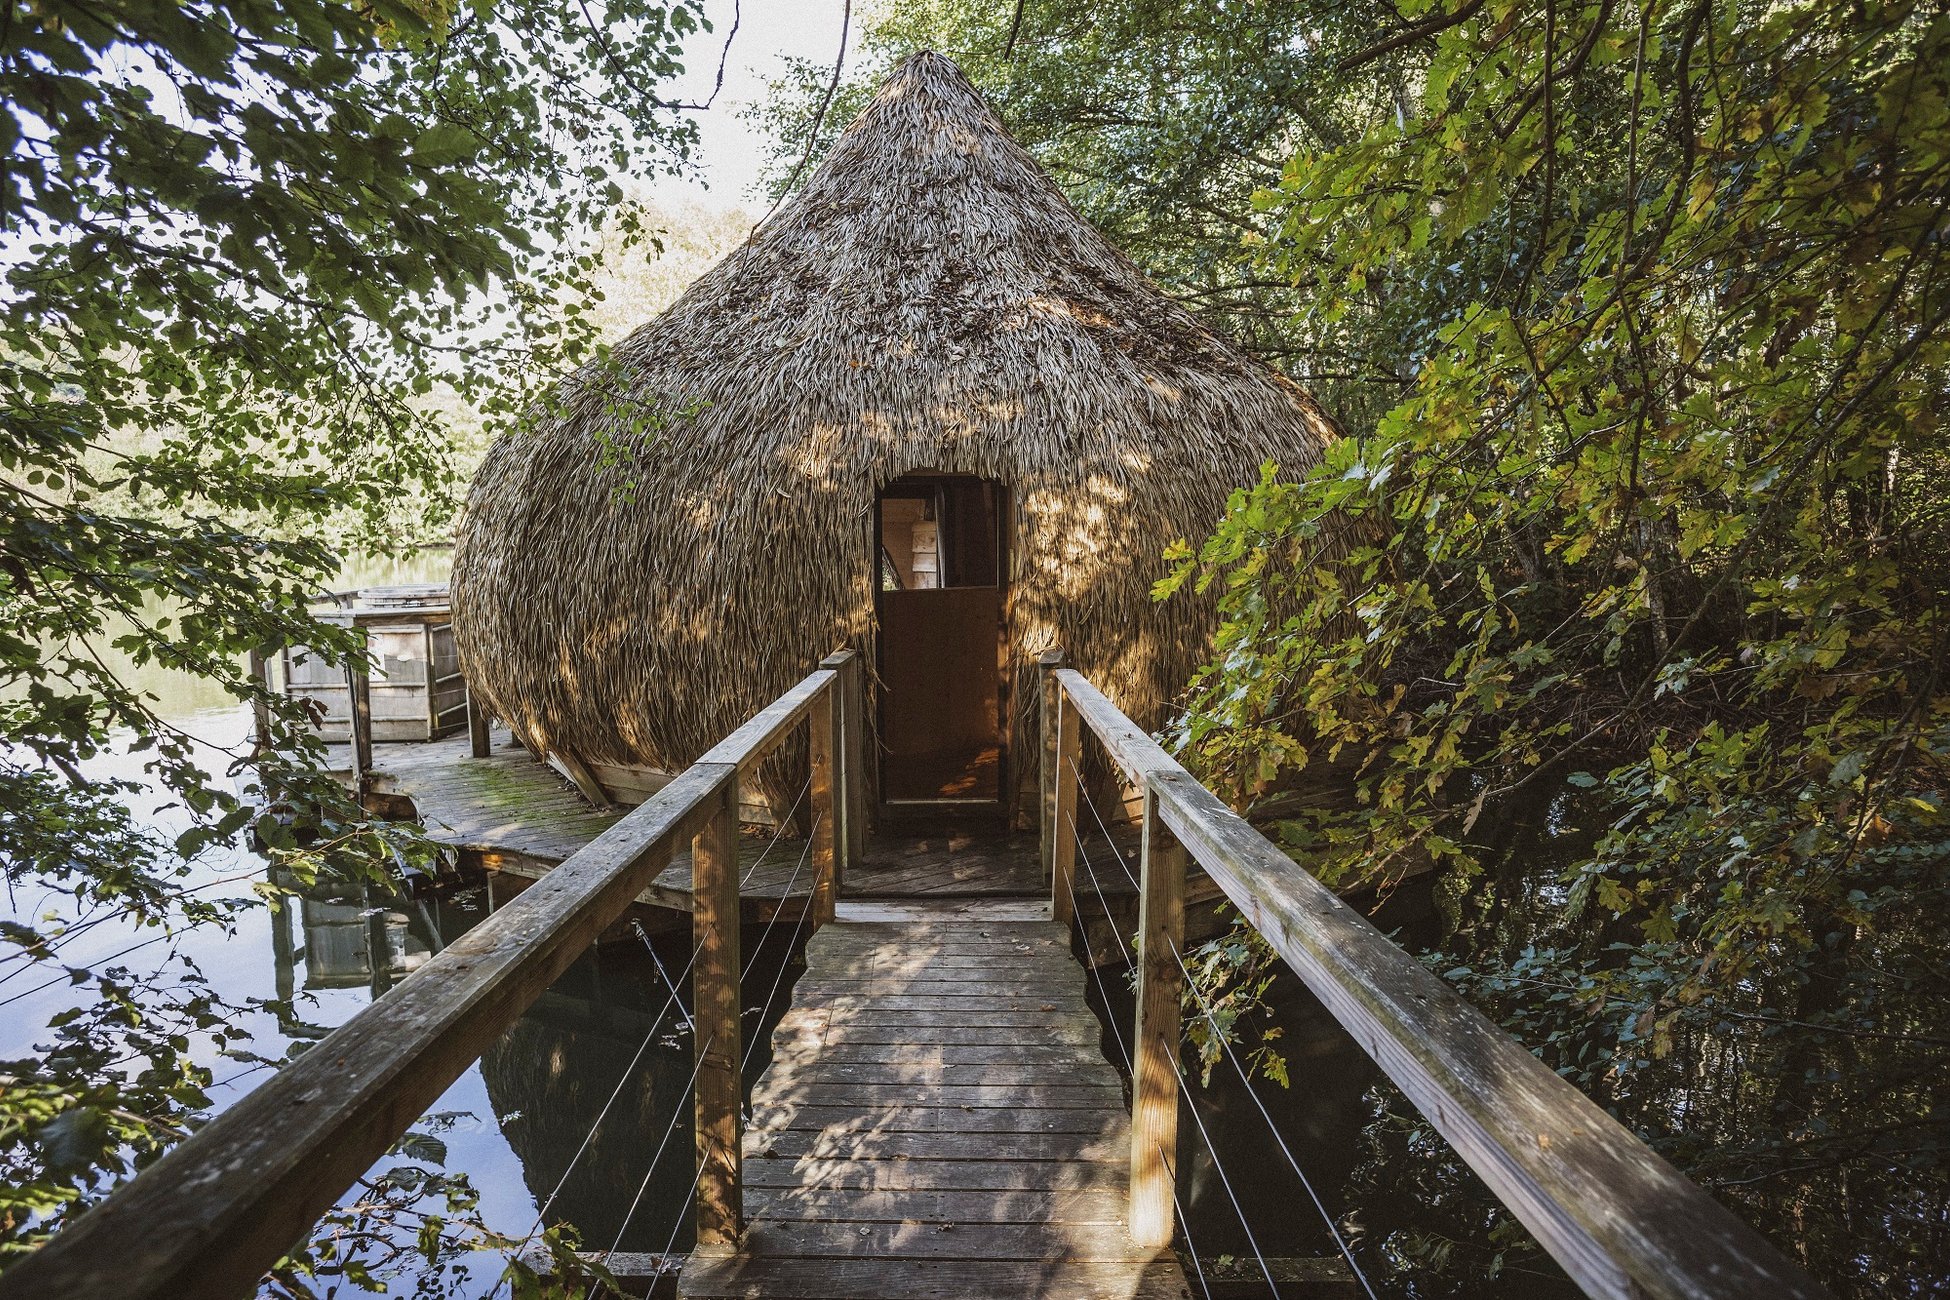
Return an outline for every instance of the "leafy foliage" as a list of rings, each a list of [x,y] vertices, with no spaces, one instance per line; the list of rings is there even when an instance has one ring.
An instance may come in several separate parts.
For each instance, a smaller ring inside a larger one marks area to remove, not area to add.
[[[295,879],[381,874],[425,851],[400,832],[370,823],[316,767],[303,712],[253,683],[242,661],[252,647],[298,644],[346,657],[357,643],[308,611],[339,565],[331,542],[384,543],[408,514],[445,507],[452,487],[436,390],[504,422],[590,345],[590,258],[579,242],[617,198],[619,171],[680,164],[695,130],[653,87],[677,71],[681,42],[701,26],[696,4],[514,0],[344,5],[331,0],[208,0],[167,4],[8,4],[0,36],[6,167],[0,183],[5,310],[0,323],[0,847],[6,880],[65,893],[65,905],[0,930],[0,979],[68,978],[97,1000],[58,1019],[36,1057],[0,1066],[0,1260],[40,1242],[69,1213],[172,1144],[205,1106],[209,1075],[192,1042],[242,1052],[223,1006],[179,958],[177,979],[139,988],[137,971],[64,962],[64,946],[98,924],[131,928],[170,948],[187,927],[221,925],[249,900],[216,898],[196,859],[209,847],[254,830]],[[189,673],[270,710],[264,749],[232,752],[233,773],[211,773],[196,740],[165,719],[130,669]],[[165,835],[133,815],[134,783],[99,775],[97,758],[134,750],[187,820]]]
[[[1315,763],[1354,785],[1359,801],[1286,828],[1308,862],[1329,879],[1444,865],[1466,942],[1522,941],[1486,971],[1454,970],[1566,1072],[1667,1144],[1768,1223],[1803,1213],[1812,1179],[1849,1169],[1862,1195],[1824,1222],[1802,1219],[1795,1240],[1830,1276],[1884,1295],[1929,1239],[1885,1178],[1940,1177],[1942,1038],[1929,1032],[1943,974],[1924,954],[1940,942],[1950,710],[1945,697],[1945,464],[1938,419],[1946,381],[1945,186],[1950,23],[1934,5],[1617,4],[1466,5],[1418,58],[1413,109],[1336,148],[1301,151],[1258,203],[1281,222],[1263,265],[1319,284],[1315,310],[1339,318],[1381,311],[1379,290],[1447,280],[1467,289],[1400,403],[1303,483],[1268,472],[1166,584],[1216,587],[1228,620],[1176,740],[1241,801],[1272,800]],[[1518,915],[1503,850],[1570,862]],[[1687,1135],[1682,1098],[1723,1092],[1720,1144]],[[1889,1085],[1840,1087],[1834,1069],[1867,1036]],[[1878,1263],[1848,1245],[1873,1221],[1894,1238]],[[1705,1060],[1737,1060],[1738,1085],[1711,1086]],[[1353,535],[1351,563],[1332,564],[1332,539]]]

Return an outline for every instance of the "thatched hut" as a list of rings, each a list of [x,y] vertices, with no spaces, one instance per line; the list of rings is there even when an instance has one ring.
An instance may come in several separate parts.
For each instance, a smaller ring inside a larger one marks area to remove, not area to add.
[[[678,770],[839,644],[859,646],[874,666],[883,799],[985,799],[1022,810],[1035,773],[1035,657],[1055,644],[1138,721],[1155,724],[1209,646],[1212,610],[1193,598],[1153,603],[1167,543],[1208,531],[1228,496],[1270,459],[1292,473],[1315,462],[1334,428],[1305,391],[1198,323],[1080,217],[949,59],[923,52],[900,64],[799,193],[669,308],[567,383],[533,428],[497,440],[474,481],[458,540],[451,596],[467,680],[530,746],[627,787],[632,769]]]

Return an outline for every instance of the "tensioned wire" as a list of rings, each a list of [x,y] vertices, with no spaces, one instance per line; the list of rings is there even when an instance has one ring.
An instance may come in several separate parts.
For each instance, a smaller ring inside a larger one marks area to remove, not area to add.
[[[790,899],[792,888],[803,870],[817,836],[822,810],[815,810],[811,832],[804,844],[800,857],[781,897]],[[680,1207],[663,1253],[663,1258],[668,1258],[701,1179],[702,1169],[701,1163],[695,1172],[689,1193]],[[740,974],[740,986],[748,978],[778,920],[779,910],[774,910]],[[643,1187],[647,1187],[651,1174],[664,1149],[661,1144],[646,1173],[638,1194],[618,1231],[611,1253],[617,1250],[640,1202]],[[782,984],[785,968],[782,963],[761,1012],[760,1023],[769,1012]],[[806,905],[801,908],[791,937],[788,941],[788,950],[795,943],[812,908],[809,896]],[[740,1063],[741,1074],[749,1063],[758,1041],[756,1034],[747,1044]]]
[[[1179,1228],[1184,1233],[1188,1252],[1192,1258],[1194,1270],[1206,1299],[1211,1300],[1211,1294],[1189,1227],[1189,1222],[1178,1194],[1176,1170],[1171,1161],[1165,1157],[1161,1146],[1156,1147],[1171,1178],[1171,1194]],[[1134,1066],[1115,1017],[1107,1014],[1105,1018],[1110,1027],[1128,1076],[1134,1074]],[[1097,985],[1100,998],[1108,1011],[1111,1004],[1101,970],[1086,954],[1084,965]],[[1068,822],[1079,853],[1083,857],[1095,888],[1097,878],[1073,816]],[[1097,895],[1104,906],[1105,918],[1121,950],[1124,942],[1100,888]],[[1069,893],[1072,915],[1076,913],[1078,903],[1072,879],[1064,882]]]
[[[694,945],[686,964],[674,979],[668,973],[654,947],[640,925],[634,926],[636,934],[650,955],[668,994],[646,1033],[596,1117],[592,1121],[576,1151],[540,1207],[534,1222],[510,1253],[517,1254],[530,1243],[579,1162],[590,1146],[596,1133],[635,1072],[651,1043],[662,1030],[664,1019],[675,1004],[683,1016],[685,1028],[694,1029],[694,1022],[689,1011],[682,1005],[679,985],[690,975],[702,950],[702,945]],[[741,886],[748,881],[778,844],[811,783],[810,776],[792,807],[780,822],[778,830],[741,879]],[[494,1300],[505,1278],[498,1280],[487,1300]],[[645,1187],[650,1176],[647,1171],[645,1178]],[[799,872],[795,869],[793,880]]]
[[[1375,1300],[1375,1293],[1355,1259],[1343,1236],[1270,1115],[1217,1023],[1216,1016],[1185,963],[1183,956],[1173,944],[1171,952],[1210,1026],[1239,1075],[1242,1083],[1318,1212],[1339,1249],[1370,1299]],[[1231,1181],[1222,1165],[1180,1069],[1175,1066],[1174,1073],[1230,1201],[1273,1293],[1277,1298],[1279,1291],[1232,1187]],[[1070,829],[1104,911],[1106,921],[1121,950],[1125,948],[1125,942],[1113,919],[1094,864],[1086,850],[1076,821],[1072,816]],[[1134,885],[1139,885],[1137,880],[1123,863],[1122,856],[1073,759],[1069,763],[1077,782],[1077,792],[1090,810],[1107,844]],[[1181,1226],[1186,1222],[1182,1207],[1178,1207]],[[1169,1053],[1174,1063],[1178,1062],[1179,1054],[1174,1050]],[[1075,905],[1075,895],[1073,887],[1071,891],[1073,910]],[[1187,1247],[1191,1249],[1191,1238],[1187,1230]],[[1131,1068],[1131,1058],[1126,1053],[1127,1068]],[[1174,1206],[1177,1201],[1174,1172]],[[1125,1050],[1119,1034],[1120,1053]]]
[[[1226,1035],[1222,1033],[1214,1010],[1206,999],[1178,949],[1172,944],[1171,952],[1185,978],[1186,986],[1195,999],[1211,1030],[1240,1079],[1241,1084],[1264,1120],[1298,1179],[1321,1216],[1340,1251],[1370,1300],[1376,1300],[1375,1294],[1338,1227],[1311,1181],[1303,1170],[1258,1094]]]

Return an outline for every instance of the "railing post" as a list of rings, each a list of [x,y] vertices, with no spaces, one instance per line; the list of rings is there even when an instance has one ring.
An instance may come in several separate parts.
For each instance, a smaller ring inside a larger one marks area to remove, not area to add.
[[[811,834],[812,886],[808,905],[814,930],[834,919],[839,884],[836,848],[842,840],[843,795],[835,768],[838,755],[844,751],[839,729],[843,719],[834,699],[839,678],[837,672],[813,699],[807,714],[809,745],[809,801],[814,814]]]
[[[1065,662],[1062,648],[1053,648],[1040,653],[1042,742],[1041,765],[1041,858],[1051,885],[1055,920],[1068,922],[1072,910],[1066,863],[1073,865],[1074,841],[1070,825],[1062,820],[1065,759],[1063,750],[1065,695],[1056,673]],[[1068,814],[1073,820],[1075,791],[1071,788]],[[1071,743],[1074,751],[1078,738],[1073,736]],[[1070,856],[1063,854],[1067,845]]]
[[[742,1085],[740,1059],[740,920],[737,839],[738,780],[735,773],[727,778],[708,822],[693,840],[693,934],[697,955],[693,983],[693,1029],[697,1062],[695,1113],[699,1173],[696,1200],[696,1241],[700,1251],[734,1251],[743,1231],[742,1184]]]
[[[370,669],[366,638],[362,629],[355,629],[359,634],[360,648],[347,665],[349,697],[349,724],[352,749],[354,789],[356,798],[363,800],[370,786],[373,766],[373,740]]]
[[[837,672],[832,687],[836,718],[834,727],[836,835],[835,897],[842,891],[847,874],[859,861],[864,850],[865,815],[864,802],[864,761],[861,747],[864,734],[864,699],[861,660],[858,652],[848,649],[827,656],[819,665]]]
[[[491,752],[491,735],[488,717],[471,685],[463,680],[466,704],[466,715],[471,754],[475,758],[488,758]]]
[[[1145,782],[1142,838],[1136,1027],[1134,1043],[1130,1204],[1130,1231],[1140,1246],[1161,1248],[1169,1245],[1174,1233],[1173,1173],[1176,1162],[1178,1103],[1178,1052],[1183,976],[1179,956],[1184,932],[1184,886],[1188,855],[1159,815],[1155,783],[1171,778],[1156,773]]]
[[[252,647],[248,653],[248,675],[260,694],[252,697],[253,728],[253,743],[255,751],[260,754],[270,746],[271,712],[268,696],[270,689],[270,677],[266,647]]]
[[[1053,671],[1050,675],[1056,702],[1057,736],[1055,784],[1053,810],[1055,836],[1049,866],[1053,919],[1067,926],[1072,920],[1075,906],[1075,861],[1078,844],[1076,822],[1081,784],[1081,755],[1082,721],[1073,701]]]

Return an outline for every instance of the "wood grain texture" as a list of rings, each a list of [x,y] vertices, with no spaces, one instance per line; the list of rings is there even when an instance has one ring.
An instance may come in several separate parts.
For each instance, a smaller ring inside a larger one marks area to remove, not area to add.
[[[216,1300],[248,1294],[265,1268],[281,1256],[529,1004],[625,909],[669,857],[671,844],[694,833],[700,808],[722,792],[733,773],[728,767],[696,767],[598,837],[571,861],[507,904],[62,1232],[53,1242],[0,1277],[0,1294],[8,1298],[117,1296],[135,1300]]]
[[[1087,976],[1069,955],[1067,930],[1046,919],[1005,919],[964,900],[899,920],[835,921],[807,943],[808,972],[794,988],[794,1004],[775,1028],[773,1063],[755,1085],[744,1153],[750,1224],[741,1249],[731,1258],[694,1257],[679,1280],[680,1296],[884,1297],[1019,1294],[1025,1297],[1186,1296],[1184,1280],[1170,1252],[1139,1248],[1124,1226],[1130,1138],[1121,1078],[1096,1047],[1102,1030],[1083,998]]]
[[[1147,793],[1144,809],[1138,961],[1139,982],[1133,1052],[1132,1133],[1127,1155],[1131,1163],[1131,1232],[1142,1245],[1168,1246],[1175,1231],[1174,1207],[1179,1085],[1180,1008],[1184,977],[1178,957],[1184,938],[1186,853],[1158,815],[1155,797]]]
[[[1824,1297],[1823,1287],[1424,968],[1202,786],[1080,675],[1059,669],[1057,678],[1127,778],[1150,793],[1162,822],[1363,1048],[1588,1294],[1617,1300]]]

